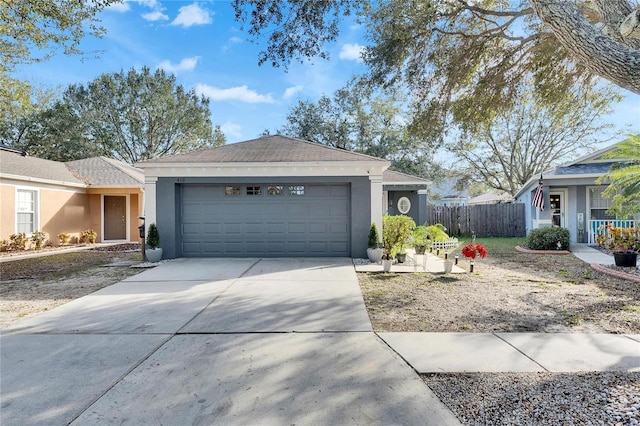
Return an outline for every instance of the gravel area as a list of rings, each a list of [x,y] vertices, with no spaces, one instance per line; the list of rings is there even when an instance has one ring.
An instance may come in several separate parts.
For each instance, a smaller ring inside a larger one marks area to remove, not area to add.
[[[640,425],[640,373],[625,373],[602,372],[565,374],[557,373],[513,373],[439,374],[422,376],[423,380],[452,411],[464,425],[617,425]]]

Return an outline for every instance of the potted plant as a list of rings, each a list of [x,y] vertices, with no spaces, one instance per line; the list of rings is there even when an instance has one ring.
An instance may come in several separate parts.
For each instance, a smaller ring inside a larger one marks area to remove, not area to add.
[[[415,223],[412,218],[405,215],[391,216],[385,215],[383,219],[383,243],[389,257],[394,259],[399,253],[402,258],[402,254],[406,255],[404,247],[415,228]]]
[[[384,251],[382,258],[383,271],[385,272],[389,272],[393,263],[392,257],[391,257],[386,249],[383,249]]]
[[[411,243],[414,247],[416,254],[425,254],[427,246],[429,245],[430,240],[428,227],[424,225],[416,227],[412,234]]]
[[[162,248],[159,248],[160,240],[159,233],[156,225],[153,223],[149,225],[146,242],[147,247],[145,250],[145,255],[148,262],[154,263],[159,262],[162,258]]]
[[[637,227],[629,228],[616,227],[611,224],[599,226],[601,233],[597,236],[596,240],[599,245],[609,251],[612,252],[616,266],[633,267],[637,266],[637,255],[640,250],[640,231]]]
[[[374,263],[380,263],[382,259],[383,254],[383,250],[380,246],[380,241],[379,232],[376,223],[372,223],[369,231],[368,240],[368,245],[367,254],[370,261]]]

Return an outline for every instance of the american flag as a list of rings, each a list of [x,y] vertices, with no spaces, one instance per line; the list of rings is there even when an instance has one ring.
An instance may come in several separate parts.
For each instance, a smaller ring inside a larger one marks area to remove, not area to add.
[[[539,181],[538,186],[533,197],[532,204],[532,206],[540,208],[540,210],[544,211],[544,205],[543,184],[543,177],[541,174]]]

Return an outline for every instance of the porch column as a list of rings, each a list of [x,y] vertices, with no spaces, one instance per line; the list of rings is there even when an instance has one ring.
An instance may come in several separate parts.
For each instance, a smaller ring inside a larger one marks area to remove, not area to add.
[[[375,176],[370,176],[371,200],[371,223],[376,223],[381,237],[382,229],[383,205],[383,192],[382,175]]]
[[[145,200],[144,211],[145,221],[147,228],[152,223],[156,223],[156,183],[158,179],[157,177],[145,177],[145,193],[144,202]]]

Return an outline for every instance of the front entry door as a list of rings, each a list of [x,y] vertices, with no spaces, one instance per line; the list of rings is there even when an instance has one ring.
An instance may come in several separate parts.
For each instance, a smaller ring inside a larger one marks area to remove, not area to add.
[[[104,196],[104,240],[126,240],[126,196]]]
[[[551,212],[552,226],[562,227],[566,227],[565,222],[565,196],[564,192],[550,192],[550,204]]]

